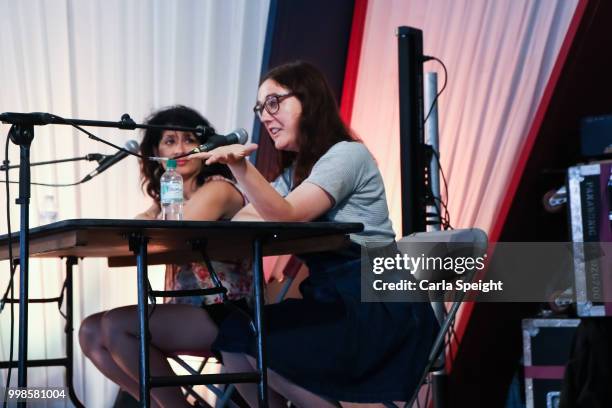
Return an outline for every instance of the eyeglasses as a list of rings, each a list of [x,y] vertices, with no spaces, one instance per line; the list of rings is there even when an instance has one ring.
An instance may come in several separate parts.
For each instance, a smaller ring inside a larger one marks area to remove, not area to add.
[[[263,112],[264,108],[270,115],[276,114],[280,108],[280,103],[284,100],[290,97],[296,95],[291,92],[286,94],[280,95],[274,94],[267,96],[263,104],[259,104],[259,103],[254,106],[253,110],[261,119]]]

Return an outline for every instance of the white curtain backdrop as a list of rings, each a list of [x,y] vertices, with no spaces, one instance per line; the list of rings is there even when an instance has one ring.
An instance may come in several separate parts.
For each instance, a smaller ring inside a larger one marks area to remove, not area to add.
[[[152,110],[174,104],[183,104],[200,110],[221,133],[240,127],[252,129],[253,115],[251,109],[256,96],[269,4],[269,0],[157,0],[26,0],[20,1],[0,0],[0,112],[49,112],[65,117],[116,121],[127,111],[136,122],[141,122]],[[133,268],[107,269],[105,259],[87,259],[80,262],[75,274],[75,380],[77,393],[88,408],[110,406],[117,387],[106,380],[80,352],[76,336],[79,321],[90,314],[117,306],[136,303],[135,272]],[[30,219],[31,227],[41,224],[39,215],[44,195],[51,195],[56,203],[58,219],[83,218],[130,218],[148,206],[148,200],[140,190],[138,164],[133,158],[127,158],[91,181],[79,187],[62,188],[32,187]],[[32,162],[80,156],[95,152],[111,154],[114,150],[67,126],[37,127],[31,151]],[[54,306],[31,305],[30,309],[29,358],[52,358],[64,356],[63,322]],[[57,296],[63,280],[63,262],[31,260],[30,297]],[[32,182],[67,183],[79,180],[96,166],[96,162],[80,162],[32,168]],[[59,368],[29,369],[29,386],[63,386],[64,369]],[[129,139],[141,140],[138,132],[88,128],[98,136],[121,146]],[[7,306],[0,315],[0,359],[9,359],[9,310]],[[19,230],[19,208],[14,203],[18,190],[14,185],[11,189],[11,219],[13,232]],[[0,233],[7,233],[5,210],[6,194],[2,184],[1,197]],[[9,274],[8,263],[3,261],[0,265],[0,287],[3,293]],[[152,284],[159,287],[164,279],[159,266],[151,274]],[[19,162],[19,149],[10,144],[11,165]],[[0,125],[2,148],[10,126]],[[11,171],[11,179],[18,180],[18,171]],[[4,386],[7,372],[3,369],[1,381]],[[16,385],[16,369],[12,379]]]
[[[449,183],[449,209],[454,227],[480,227],[487,231],[492,227],[500,204],[508,185],[517,156],[523,144],[576,7],[578,0],[431,0],[369,0],[351,125],[363,139],[377,159],[384,178],[394,227],[398,233],[401,229],[401,213],[399,167],[399,112],[397,46],[396,27],[406,25],[423,30],[424,54],[439,57],[448,68],[448,86],[439,99],[439,119],[441,162]],[[444,78],[443,71],[436,62],[427,62],[424,70],[437,72],[440,88]]]

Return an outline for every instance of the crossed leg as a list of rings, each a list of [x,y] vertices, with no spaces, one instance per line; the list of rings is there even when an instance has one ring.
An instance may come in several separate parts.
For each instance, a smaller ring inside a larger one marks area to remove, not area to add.
[[[79,331],[79,342],[84,353],[102,373],[139,400],[138,375],[139,337],[137,306],[127,306],[92,315],[84,320]],[[168,376],[174,374],[167,360],[167,354],[178,351],[208,351],[219,330],[203,309],[188,305],[156,305],[155,310],[149,320],[149,329],[151,336],[149,353],[150,371],[152,376]],[[152,404],[157,407],[179,407],[188,405],[179,387],[164,387],[151,389]]]

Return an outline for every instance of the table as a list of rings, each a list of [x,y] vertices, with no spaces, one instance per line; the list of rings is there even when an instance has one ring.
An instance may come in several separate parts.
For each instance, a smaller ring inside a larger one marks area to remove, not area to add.
[[[71,219],[30,229],[29,257],[51,258],[62,257],[67,258],[66,279],[66,358],[31,361],[27,360],[27,299],[18,299],[26,311],[19,319],[20,333],[26,333],[26,338],[19,338],[19,350],[25,350],[26,361],[18,361],[16,365],[20,371],[29,367],[51,365],[62,365],[66,367],[66,379],[70,397],[76,406],[83,406],[78,400],[72,386],[73,317],[72,308],[72,269],[78,258],[91,257],[107,257],[109,266],[137,265],[138,293],[138,309],[140,333],[148,333],[147,298],[151,293],[148,286],[147,265],[199,261],[207,255],[211,259],[220,261],[253,258],[254,296],[255,300],[254,311],[257,345],[257,371],[253,373],[236,373],[199,376],[150,377],[148,355],[148,336],[140,336],[139,364],[140,398],[142,407],[150,407],[150,387],[174,385],[249,382],[258,382],[259,406],[267,407],[267,382],[265,352],[262,337],[265,326],[263,311],[263,256],[327,251],[341,248],[349,242],[348,234],[363,231],[363,224],[357,223],[305,222],[301,223],[212,221],[172,221],[105,219]],[[0,260],[8,259],[8,236],[4,235],[0,237]],[[19,232],[12,234],[13,257],[19,257]],[[2,363],[0,368],[6,368],[10,364]],[[165,292],[156,291],[154,295],[161,295]]]

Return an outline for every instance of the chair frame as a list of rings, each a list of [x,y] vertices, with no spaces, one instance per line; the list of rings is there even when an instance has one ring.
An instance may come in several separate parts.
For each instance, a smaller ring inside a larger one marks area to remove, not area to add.
[[[439,331],[435,338],[425,367],[411,399],[404,406],[404,408],[411,408],[417,400],[421,386],[426,382],[427,377],[431,374],[436,375],[436,371],[440,370],[444,370],[445,359],[444,352],[445,348],[444,343],[446,337],[454,323],[455,318],[462,303],[465,298],[465,293],[457,294],[448,313],[444,313],[446,309],[443,298],[442,302],[434,301],[432,303],[434,310],[439,309],[443,311],[440,315],[436,314],[440,327]],[[455,234],[465,231],[469,231],[473,237],[473,241],[460,240],[447,242],[466,243],[471,243],[475,244],[475,249],[480,249],[485,253],[487,248],[488,240],[486,233],[480,229],[472,228],[463,230],[453,230]],[[418,238],[441,236],[443,237],[450,233],[447,231],[434,231],[430,232],[413,234],[405,238],[413,238],[418,240]],[[447,406],[444,402],[444,395],[437,395],[434,389],[433,398],[433,403],[435,408]],[[471,282],[476,274],[476,269],[468,270],[464,276],[466,281]]]

